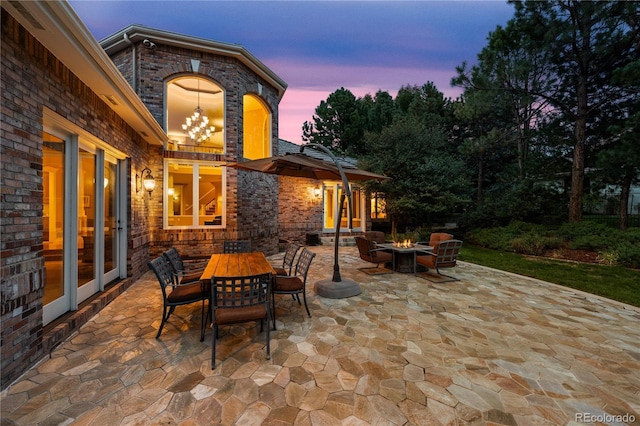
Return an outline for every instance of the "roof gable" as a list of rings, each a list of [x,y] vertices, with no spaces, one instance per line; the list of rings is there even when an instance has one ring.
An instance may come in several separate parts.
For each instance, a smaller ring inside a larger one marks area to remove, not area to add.
[[[130,43],[143,42],[150,42],[205,52],[233,58],[238,60],[277,89],[280,100],[288,86],[285,82],[241,45],[221,42],[170,32],[135,24],[127,27],[111,35],[99,42],[109,56],[129,47]]]

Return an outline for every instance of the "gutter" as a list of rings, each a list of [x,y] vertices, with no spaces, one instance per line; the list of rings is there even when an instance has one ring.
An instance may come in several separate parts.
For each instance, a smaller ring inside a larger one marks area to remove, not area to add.
[[[168,137],[134,90],[84,24],[67,1],[3,1],[2,6],[48,50],[54,55],[95,93],[104,99],[102,100],[125,121],[149,144],[163,146]]]

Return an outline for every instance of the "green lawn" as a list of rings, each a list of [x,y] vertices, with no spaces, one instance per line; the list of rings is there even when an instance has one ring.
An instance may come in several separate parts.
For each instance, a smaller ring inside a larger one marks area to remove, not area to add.
[[[625,267],[575,263],[549,259],[527,257],[514,253],[497,251],[470,245],[463,245],[460,255],[460,260],[465,261],[527,276],[568,287],[640,307],[640,272]]]

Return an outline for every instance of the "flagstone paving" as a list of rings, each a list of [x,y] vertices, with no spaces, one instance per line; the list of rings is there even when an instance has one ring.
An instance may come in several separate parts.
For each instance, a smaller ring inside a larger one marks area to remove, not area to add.
[[[1,394],[2,425],[53,424],[95,425],[196,424],[339,425],[552,425],[603,424],[640,424],[640,309],[524,277],[461,262],[451,273],[460,280],[437,284],[409,274],[368,275],[356,269],[365,266],[354,247],[340,247],[342,275],[361,283],[362,295],[346,299],[326,299],[314,295],[313,283],[332,276],[333,247],[319,246],[309,276],[308,297],[312,318],[291,297],[277,299],[277,331],[271,332],[272,359],[266,360],[264,335],[255,323],[221,328],[216,369],[210,369],[211,331],[199,342],[200,305],[178,307],[158,340],[154,337],[160,322],[162,304],[158,282],[148,273],[30,371]]]

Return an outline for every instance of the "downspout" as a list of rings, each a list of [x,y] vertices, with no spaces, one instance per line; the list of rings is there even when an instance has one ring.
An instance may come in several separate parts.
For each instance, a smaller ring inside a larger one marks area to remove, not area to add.
[[[131,84],[133,89],[136,94],[138,94],[137,86],[137,54],[136,45],[131,41],[126,33],[123,34],[124,39],[132,48],[132,80]]]

